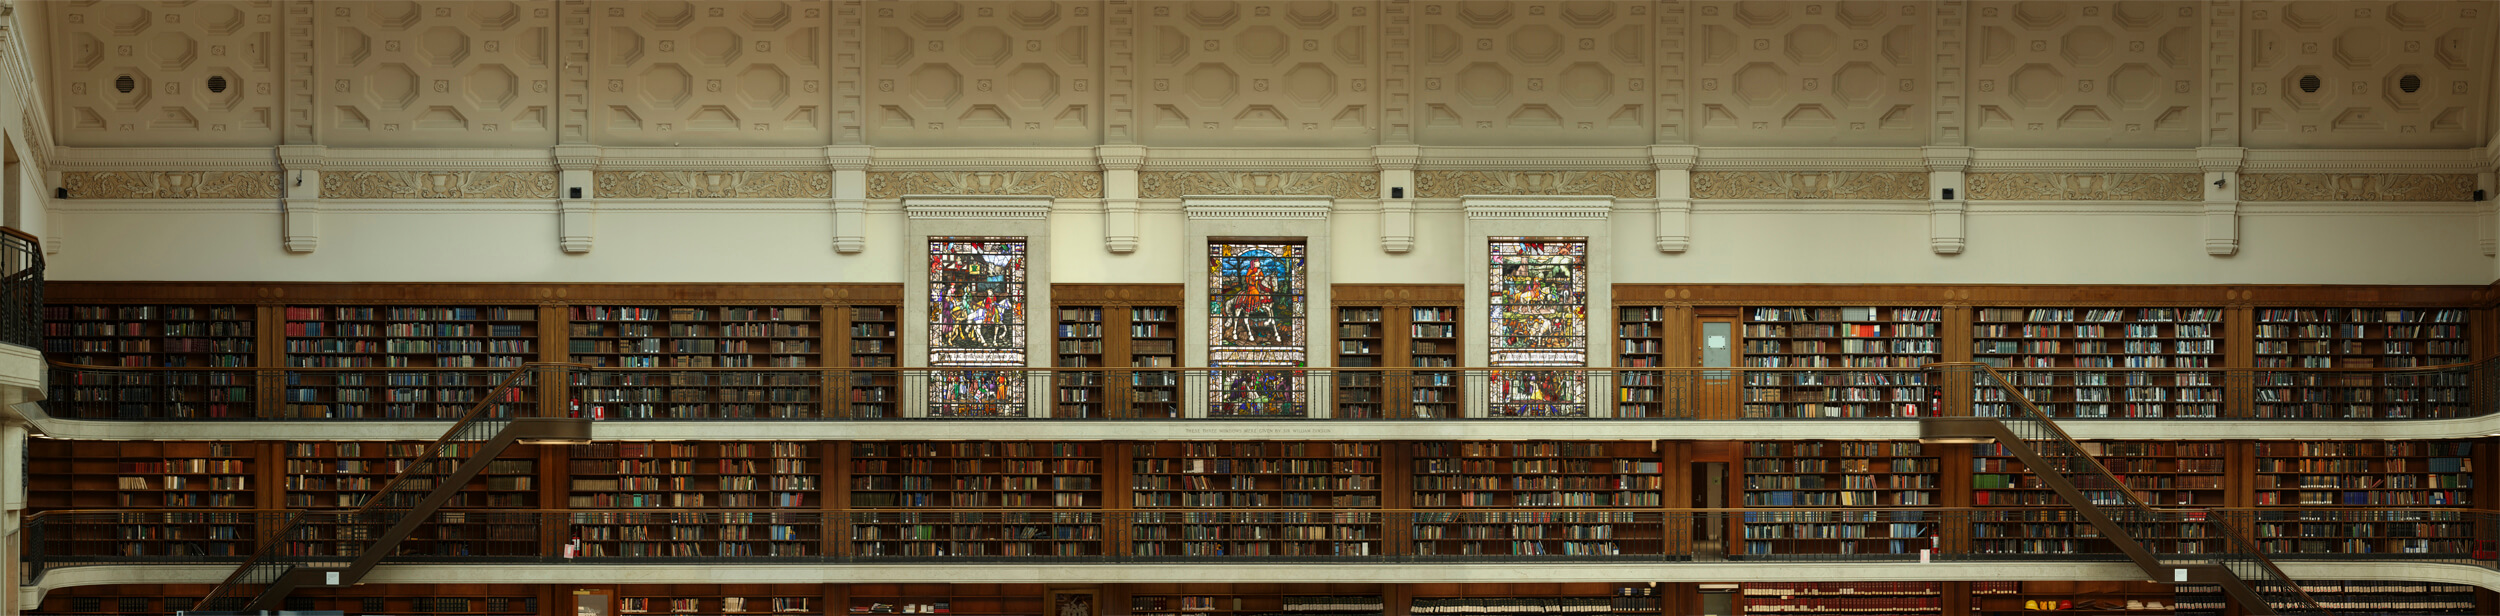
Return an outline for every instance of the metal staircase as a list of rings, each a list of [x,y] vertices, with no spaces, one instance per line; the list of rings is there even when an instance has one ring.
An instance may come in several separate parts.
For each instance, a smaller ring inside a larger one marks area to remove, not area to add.
[[[2149,506],[2027,398],[2002,373],[1983,363],[1939,363],[1927,365],[1941,377],[1931,383],[1980,390],[1998,388],[2016,411],[2002,417],[1934,417],[1921,421],[1921,440],[1932,442],[1996,442],[2067,502],[2104,537],[2154,581],[2217,584],[2246,613],[2254,615],[2297,614],[2327,615],[2332,613],[2308,595],[2259,550],[2244,529],[2186,511],[2159,512]],[[2203,537],[2219,540],[2219,549],[2199,549],[2197,553],[2155,554],[2139,537],[2159,537],[2164,528],[2174,537],[2196,526]]]
[[[280,609],[284,599],[298,588],[349,586],[357,583],[464,487],[513,445],[521,443],[573,443],[589,441],[588,419],[568,417],[517,417],[493,413],[499,402],[513,401],[521,389],[554,382],[576,366],[569,364],[529,364],[506,373],[486,396],[476,402],[443,436],[425,448],[369,498],[350,511],[296,511],[273,539],[192,607],[194,613],[251,612]]]

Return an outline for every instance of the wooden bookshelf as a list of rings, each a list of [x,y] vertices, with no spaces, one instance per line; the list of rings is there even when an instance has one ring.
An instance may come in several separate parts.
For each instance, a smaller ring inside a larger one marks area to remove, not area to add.
[[[2148,582],[2104,581],[2025,581],[2004,583],[2012,586],[2002,593],[1974,593],[1972,604],[1974,613],[1983,616],[2031,616],[2046,612],[2084,616],[2114,616],[2118,615],[2163,616],[2173,614],[2180,601],[2178,592],[2170,585]]]
[[[769,614],[822,615],[829,609],[821,586],[812,584],[677,584],[673,585],[626,585],[617,587],[617,614],[687,614],[703,616],[734,614]]]
[[[1178,305],[1130,306],[1128,310],[1129,354],[1131,367],[1178,367],[1184,364],[1180,355],[1183,347]],[[1129,372],[1125,397],[1133,412],[1140,417],[1180,417],[1180,391],[1181,373],[1173,371],[1141,371]]]
[[[953,614],[967,616],[1031,616],[1052,613],[1045,611],[1044,586],[1037,584],[856,584],[850,585],[848,614]]]
[[[1936,307],[1867,306],[1857,307],[1806,306],[1802,307],[1751,307],[1743,310],[1741,365],[1754,368],[1829,368],[1833,371],[1764,371],[1747,373],[1743,391],[1743,415],[1749,418],[1813,417],[1904,417],[1930,413],[1930,385],[1920,371],[1870,372],[1866,369],[1914,369],[1942,359],[1942,313]]]
[[[1676,392],[1667,388],[1663,371],[1639,369],[1664,367],[1670,365],[1666,349],[1666,341],[1669,325],[1666,321],[1666,309],[1661,306],[1617,306],[1615,352],[1617,417],[1666,417],[1668,397]]]
[[[45,307],[44,350],[57,360],[86,365],[134,367],[246,367],[256,365],[256,306],[226,304],[52,304]]]
[[[1054,366],[1083,368],[1108,366],[1105,357],[1104,309],[1100,306],[1073,306],[1063,305],[1056,308],[1057,318]],[[1065,417],[1108,417],[1106,405],[1110,400],[1110,379],[1102,372],[1081,371],[1058,374],[1054,416]]]
[[[284,456],[283,501],[289,509],[332,509],[360,507],[370,499],[394,476],[404,471],[409,463],[422,454],[428,443],[410,442],[292,442],[279,445]],[[455,509],[533,509],[539,507],[540,476],[535,451],[526,446],[490,463],[483,476],[462,487],[444,506]],[[477,444],[454,444],[443,457],[454,462],[475,454]],[[398,491],[389,507],[411,507],[422,492]],[[436,476],[414,477],[404,490],[420,488],[431,490]],[[446,472],[448,464],[438,464]]]
[[[1054,366],[1098,368],[1165,368],[1181,366],[1180,285],[1114,285],[1068,284],[1053,286],[1054,313],[1058,319],[1053,342]],[[1054,415],[1060,417],[1109,417],[1120,408],[1139,417],[1176,418],[1181,416],[1178,372],[1134,370],[1069,372],[1055,377]]]
[[[683,509],[815,509],[820,506],[821,460],[818,453],[821,442],[751,442],[605,443],[571,446],[569,506],[578,509],[623,509],[646,508]]]
[[[1496,583],[1492,584],[1412,584],[1408,613],[1417,616],[1469,614],[1496,615],[1548,615],[1560,613],[1589,614],[1660,614],[1665,607],[1653,586],[1615,583]]]
[[[1351,616],[1380,616],[1387,612],[1380,584],[1220,584],[1129,584],[1129,616],[1184,614],[1215,614],[1237,616],[1272,616],[1292,614]]]
[[[2064,498],[2051,489],[1999,444],[1973,445],[1970,481],[1972,505],[1983,509],[1972,525],[1972,551],[1985,554],[2029,554],[2089,551],[2098,532],[2074,512]],[[2148,505],[2213,507],[2232,505],[2230,453],[2226,443],[2189,441],[2083,441],[2082,449],[2106,466],[2134,497]],[[2208,538],[2192,532],[2185,536],[2137,537],[2158,548],[2191,551],[2213,547],[2202,543]],[[2078,485],[2094,503],[2121,503],[2128,495],[2111,490]]]
[[[2222,366],[2223,311],[2218,308],[2034,308],[1978,308],[1973,327],[1973,360],[2006,370],[2008,378],[2037,406],[2057,417],[2218,418],[2224,401],[2224,385],[2218,372],[2127,371],[2123,369],[2213,368]],[[2002,417],[2020,414],[2001,387],[1978,387],[1972,409],[1976,415]],[[2090,371],[2097,368],[2122,369],[2111,372]]]
[[[2477,590],[2475,586],[2402,581],[2360,581],[2300,580],[2301,589],[2324,607],[2342,613],[2429,615],[2468,615],[2487,613],[2478,609]]]
[[[2282,442],[2257,442],[2255,481],[2257,506],[2289,506],[2472,507],[2476,445],[2470,441],[2360,441]]]
[[[1939,582],[1893,582],[1859,581],[1855,582],[1750,582],[1740,584],[1740,613],[1816,616],[1846,614],[1901,614],[1944,613],[1944,584]]]
[[[1449,513],[1417,514],[1412,552],[1419,555],[1532,554],[1610,555],[1657,548],[1663,525],[1642,519],[1635,512],[1597,510],[1654,508],[1663,505],[1663,457],[1650,442],[1437,442],[1412,443],[1412,506],[1421,509],[1442,509]]]
[[[303,595],[289,597],[281,608],[291,611],[332,611],[353,614],[404,614],[434,616],[534,616],[540,613],[539,587],[514,584],[367,584],[329,590],[317,596]],[[187,609],[198,600],[196,586],[154,584],[75,587],[59,589],[47,594],[39,609],[29,609],[26,613],[71,614],[83,616],[170,614]]]
[[[900,367],[899,306],[854,306],[848,308],[845,346],[850,350],[849,359],[844,365],[866,369],[847,372],[848,416],[858,418],[885,418],[900,417],[900,376],[892,371],[875,369]]]
[[[1381,507],[1381,445],[1369,442],[1183,442],[1132,443],[1131,492],[1135,508],[1244,508],[1353,509]]]
[[[244,556],[253,552],[257,518],[242,512],[257,506],[260,442],[148,442],[68,441],[32,437],[26,440],[26,506],[33,510],[95,509],[179,509],[188,511],[100,527],[77,528],[77,532],[47,534],[45,551],[52,554],[87,556]]]
[[[819,554],[822,540],[813,524],[781,513],[815,512],[822,507],[822,442],[665,443],[579,444],[570,447],[568,505],[575,509],[657,509],[668,513],[589,512],[571,514],[572,536],[581,540],[581,557],[666,558],[749,556],[803,556]]]
[[[1042,508],[1087,509],[1102,507],[1103,443],[1023,441],[1001,442],[851,442],[851,505],[855,508]]]
[[[2412,368],[2464,363],[2473,358],[2466,308],[2260,308],[2255,311],[2254,359],[2256,368]],[[2386,375],[2327,374],[2263,371],[2255,375],[2253,411],[2260,417],[2306,418],[2455,417],[2470,413],[2470,381],[2462,374]]]
[[[576,305],[568,308],[568,354],[570,361],[597,367],[700,369],[705,368],[812,367],[821,366],[823,327],[817,306],[741,306],[735,305],[661,306]]]
[[[1358,418],[1457,417],[1464,414],[1462,378],[1457,371],[1433,369],[1461,367],[1463,287],[1455,285],[1336,285],[1333,289],[1335,367],[1364,369],[1340,372],[1336,379],[1334,416]]]
[[[1381,444],[1369,442],[1251,442],[1170,442],[1130,444],[1130,491],[1133,507],[1143,510],[1194,509],[1380,509],[1383,489]],[[1377,512],[1297,513],[1286,515],[1206,513],[1138,512],[1130,539],[1133,556],[1300,556],[1385,555],[1383,521]]]
[[[2083,449],[2107,467],[2141,501],[2152,506],[2226,506],[2229,468],[2225,443],[2208,441],[2084,441]],[[2066,502],[2043,484],[2000,445],[1978,445],[1973,458],[1973,504],[1982,507],[2064,507]],[[2113,502],[2125,498],[2113,492],[2086,489],[2086,496],[2097,502]]]
[[[1931,507],[1940,505],[1940,460],[1916,441],[1757,441],[1745,443],[1742,485],[1744,556],[1812,554],[1907,554],[1935,547],[1929,538],[1939,536],[1938,518],[1926,512],[1880,511],[1871,510]],[[1871,511],[1828,511],[1853,508]]]
[[[286,306],[284,360],[287,367],[395,369],[420,368],[510,368],[538,358],[537,308],[530,306]],[[387,376],[365,372],[329,372],[289,373],[284,387],[289,416],[311,418],[457,418],[494,389],[500,371],[420,371]],[[532,388],[507,389],[504,401],[527,404],[535,396]]]
[[[37,438],[27,440],[27,496],[29,509],[251,509],[257,506],[259,444],[250,442],[166,441],[67,441]]]

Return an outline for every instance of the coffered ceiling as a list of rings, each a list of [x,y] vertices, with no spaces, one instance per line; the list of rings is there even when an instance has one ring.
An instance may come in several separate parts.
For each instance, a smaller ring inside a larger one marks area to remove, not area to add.
[[[1667,144],[1730,146],[2169,148],[2470,148],[2489,137],[2496,5],[2484,2],[1994,1],[1293,1],[1146,0],[973,2],[933,1],[235,1],[143,2],[88,0],[47,5],[51,119],[58,143],[73,146],[274,146],[525,148],[567,144],[705,147],[812,146],[1057,146],[1336,147],[1384,144],[1581,146]]]

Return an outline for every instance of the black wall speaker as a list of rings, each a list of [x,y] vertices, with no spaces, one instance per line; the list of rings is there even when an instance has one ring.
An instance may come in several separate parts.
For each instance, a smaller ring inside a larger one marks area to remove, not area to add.
[[[1942,191],[1942,200],[1954,200],[1956,196],[1956,191],[1952,188],[1944,188]]]

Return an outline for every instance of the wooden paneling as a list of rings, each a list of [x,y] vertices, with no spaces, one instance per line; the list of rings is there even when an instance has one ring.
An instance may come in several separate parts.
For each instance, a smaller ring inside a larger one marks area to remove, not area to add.
[[[1463,285],[1352,284],[1339,284],[1331,287],[1332,301],[1339,305],[1409,306],[1464,304],[1465,294]]]

